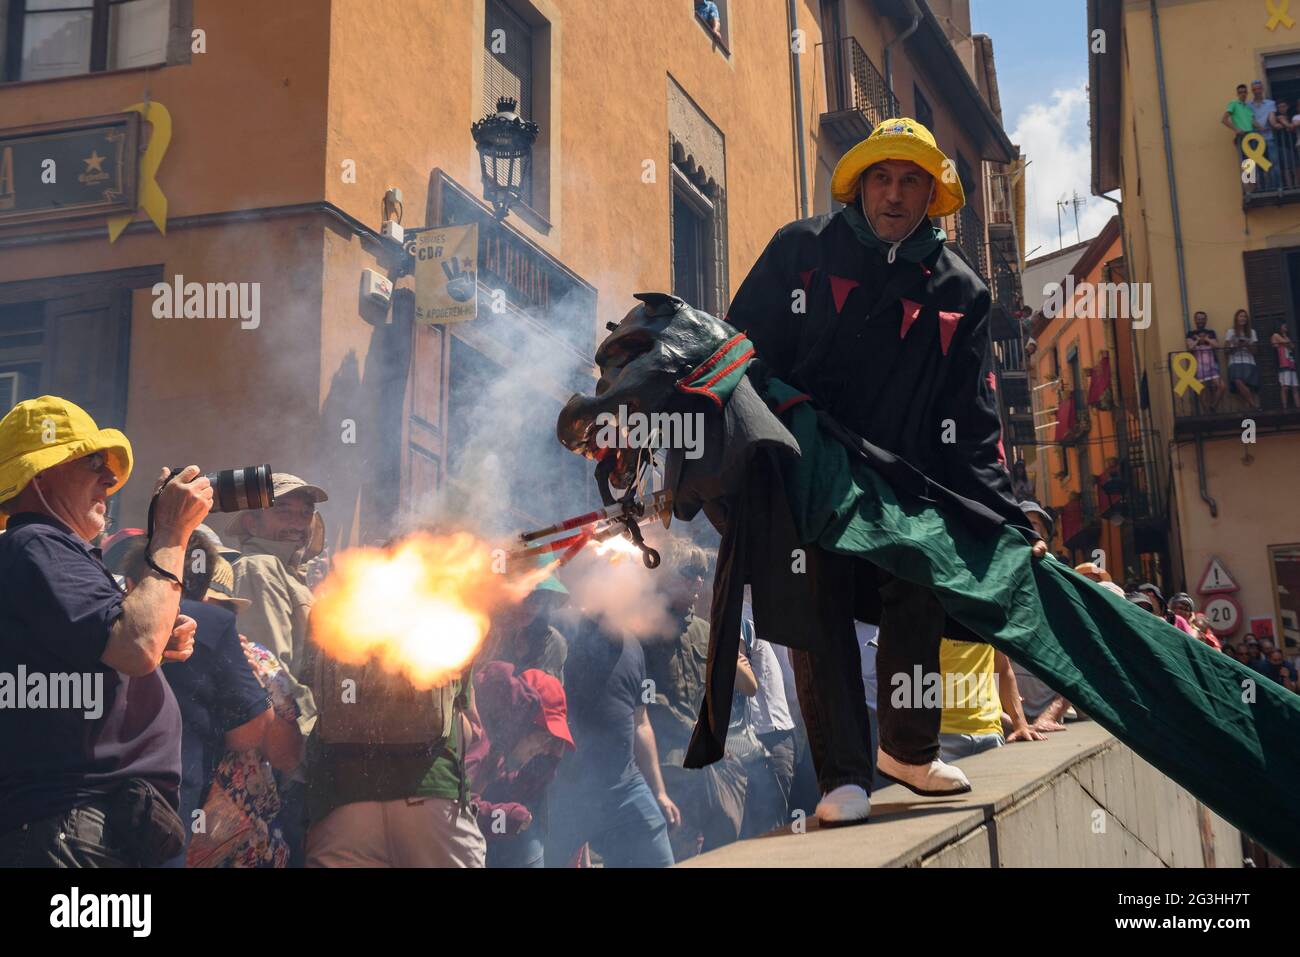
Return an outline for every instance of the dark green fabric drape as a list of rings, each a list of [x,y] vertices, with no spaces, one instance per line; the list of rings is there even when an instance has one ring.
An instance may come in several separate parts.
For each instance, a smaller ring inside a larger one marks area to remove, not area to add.
[[[1050,557],[1034,561],[1023,535],[1005,525],[997,536],[982,535],[928,503],[901,501],[889,484],[818,425],[815,409],[801,403],[781,416],[800,444],[801,457],[787,460],[785,478],[790,507],[802,540],[869,561],[895,575],[931,587],[951,617],[1030,670],[1144,758],[1229,821],[1292,864],[1300,863],[1300,697],[1225,655],[1193,639],[1157,617],[1096,585]],[[773,379],[766,392],[778,404],[797,393]]]

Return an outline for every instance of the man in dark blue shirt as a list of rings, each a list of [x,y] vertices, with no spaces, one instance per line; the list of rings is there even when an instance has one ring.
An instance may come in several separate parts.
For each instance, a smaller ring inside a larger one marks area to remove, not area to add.
[[[608,636],[588,619],[565,624],[575,636],[564,667],[569,726],[577,749],[561,763],[551,794],[551,818],[545,860],[548,867],[567,867],[583,843],[590,843],[608,867],[666,867],[674,863],[667,827],[680,824],[680,813],[664,789],[653,732],[642,700],[646,671],[643,652],[636,640]]]
[[[182,766],[179,811],[186,830],[186,840],[210,823],[195,816],[195,811],[203,807],[220,761],[229,750],[244,751],[260,747],[273,718],[269,695],[257,679],[243,651],[233,611],[202,601],[209,588],[216,563],[222,560],[214,546],[195,533],[188,544],[180,611],[196,621],[194,654],[186,661],[166,661],[161,669],[177,700],[183,724],[181,751]],[[148,572],[141,536],[124,550],[118,570],[125,578],[130,592]],[[181,854],[167,864],[174,867],[184,866],[185,856]]]
[[[181,717],[174,697],[158,666],[164,657],[183,661],[193,650],[194,620],[178,615],[183,551],[190,534],[211,508],[212,488],[193,465],[163,490],[157,501],[153,547],[153,568],[130,596],[123,596],[91,542],[104,530],[106,499],[125,483],[133,466],[130,444],[119,431],[99,429],[89,415],[68,400],[45,396],[16,405],[0,422],[0,527],[8,526],[0,539],[0,866],[132,866],[158,863],[175,850],[180,823],[176,816],[180,770]]]

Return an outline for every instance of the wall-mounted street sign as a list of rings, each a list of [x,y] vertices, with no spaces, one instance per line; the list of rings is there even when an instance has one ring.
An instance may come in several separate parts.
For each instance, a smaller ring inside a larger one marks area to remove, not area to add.
[[[1242,620],[1241,610],[1234,598],[1227,594],[1215,594],[1205,603],[1204,612],[1210,629],[1218,635],[1231,635],[1238,629]]]
[[[1205,569],[1196,590],[1199,594],[1226,593],[1239,591],[1239,587],[1226,568],[1222,561],[1216,556],[1212,556]]]
[[[140,115],[130,112],[0,131],[0,225],[135,211],[137,201],[136,178]]]
[[[477,292],[478,224],[434,227],[418,233],[413,246],[415,289],[415,319],[418,324],[444,324],[472,319],[476,316]]]

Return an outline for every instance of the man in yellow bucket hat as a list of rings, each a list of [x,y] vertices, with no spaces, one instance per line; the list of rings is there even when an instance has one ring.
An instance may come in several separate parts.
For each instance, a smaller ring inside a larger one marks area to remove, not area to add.
[[[66,399],[44,396],[19,403],[0,420],[0,602],[0,804],[0,867],[152,866],[175,854],[184,835],[177,811],[180,774],[181,717],[176,701],[158,666],[164,660],[185,660],[193,651],[195,620],[178,614],[184,550],[191,533],[212,507],[211,484],[191,465],[157,497],[151,553],[154,565],[131,594],[125,596],[91,544],[104,529],[107,498],[126,484],[133,466],[131,444],[119,430],[101,429],[84,410]]]
[[[894,482],[902,469],[928,491],[942,485],[941,506],[1022,529],[1036,556],[1046,551],[1014,499],[1003,459],[988,330],[989,290],[983,281],[930,220],[958,212],[966,201],[961,180],[929,130],[912,118],[888,118],[843,156],[832,174],[831,194],[844,208],[780,227],[740,287],[725,318],[752,341],[757,358],[781,379],[807,394],[882,474]],[[941,708],[893,706],[896,678],[939,673],[940,636],[963,637],[928,588],[895,578],[863,561],[809,546],[806,572],[831,585],[818,590],[816,651],[792,651],[796,682],[822,794],[816,813],[824,826],[866,821],[874,771],[925,795],[958,794],[971,788],[963,772],[938,760]],[[854,619],[881,625],[877,665],[879,748],[873,759]]]

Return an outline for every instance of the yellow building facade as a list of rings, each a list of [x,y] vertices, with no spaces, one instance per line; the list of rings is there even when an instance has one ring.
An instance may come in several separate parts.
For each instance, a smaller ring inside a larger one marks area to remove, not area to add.
[[[1130,281],[1150,284],[1151,322],[1143,329],[1135,322],[1136,367],[1150,399],[1142,411],[1145,427],[1159,437],[1158,482],[1169,490],[1172,567],[1165,588],[1186,588],[1202,604],[1216,602],[1215,628],[1231,636],[1273,631],[1289,656],[1300,650],[1300,514],[1293,492],[1300,467],[1300,413],[1284,401],[1287,364],[1271,339],[1280,327],[1295,341],[1300,272],[1295,133],[1284,127],[1274,130],[1266,153],[1250,136],[1239,144],[1221,121],[1239,84],[1262,80],[1265,97],[1294,104],[1300,91],[1300,21],[1276,15],[1263,0],[1089,0],[1090,85],[1094,193],[1122,192],[1123,240]],[[1218,341],[1194,364],[1186,341],[1197,311],[1204,311]],[[1257,342],[1230,349],[1225,339],[1237,311],[1246,310]],[[1228,386],[1238,377],[1249,389],[1220,396],[1209,376],[1216,371]],[[1213,560],[1228,577],[1202,582]],[[1270,171],[1251,157],[1272,158]]]

